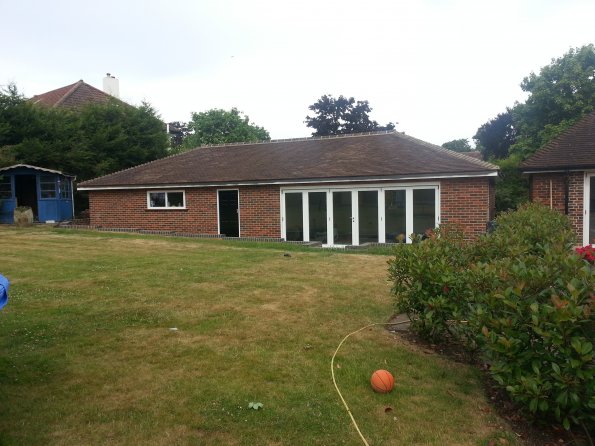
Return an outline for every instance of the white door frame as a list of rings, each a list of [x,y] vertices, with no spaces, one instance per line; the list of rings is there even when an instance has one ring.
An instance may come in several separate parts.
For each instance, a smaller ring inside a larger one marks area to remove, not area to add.
[[[303,241],[310,241],[309,232],[309,192],[325,192],[327,209],[327,242],[324,246],[340,247],[345,245],[335,245],[333,238],[334,219],[333,212],[333,192],[351,191],[352,221],[352,245],[359,245],[359,191],[365,191],[374,190],[378,192],[378,243],[386,243],[385,210],[385,190],[404,190],[406,194],[406,234],[413,234],[413,189],[435,189],[435,226],[440,225],[440,182],[423,183],[374,184],[357,186],[351,185],[340,185],[324,188],[319,186],[311,187],[293,187],[281,188],[280,200],[281,210],[281,237],[285,239],[287,234],[286,222],[285,193],[302,193],[302,209]],[[411,240],[407,238],[406,242],[411,244]]]
[[[584,181],[583,208],[583,246],[590,244],[595,245],[592,240],[589,239],[590,219],[590,212],[592,211],[590,208],[590,182],[592,178],[595,178],[595,172],[591,171],[589,172],[585,172]]]

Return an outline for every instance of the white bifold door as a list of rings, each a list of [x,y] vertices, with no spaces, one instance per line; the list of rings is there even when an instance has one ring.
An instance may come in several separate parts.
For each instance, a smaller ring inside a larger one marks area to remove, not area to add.
[[[366,243],[379,243],[410,242],[409,236],[414,233],[422,234],[428,229],[435,228],[439,223],[439,185],[415,185],[409,186],[350,188],[333,188],[325,189],[315,188],[305,189],[289,188],[281,190],[281,217],[282,237],[289,241],[317,241],[326,246],[337,246],[360,245]]]

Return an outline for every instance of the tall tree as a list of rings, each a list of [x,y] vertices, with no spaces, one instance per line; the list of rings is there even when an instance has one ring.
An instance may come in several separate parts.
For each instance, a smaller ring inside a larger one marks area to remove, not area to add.
[[[506,112],[497,115],[497,117],[482,125],[477,131],[473,138],[476,142],[476,146],[482,153],[483,159],[502,159],[508,157],[509,147],[515,143],[517,133],[513,124],[512,113],[512,109],[508,108]]]
[[[442,144],[442,147],[457,152],[470,152],[473,150],[467,138],[463,138],[461,139],[456,139]]]
[[[205,112],[197,113],[192,113],[192,119],[187,125],[190,133],[185,139],[183,145],[184,149],[190,149],[201,145],[243,142],[254,142],[270,140],[270,136],[267,130],[250,122],[249,117],[241,112],[236,108],[233,108],[229,111],[218,109],[212,109]]]
[[[523,79],[521,88],[530,94],[524,104],[517,104],[512,111],[514,125],[518,132],[518,137],[513,150],[525,158],[579,120],[583,116],[595,109],[595,44],[590,44],[579,48],[571,49],[560,58],[552,59],[551,64],[542,68],[538,74],[532,73]]]
[[[361,101],[356,101],[353,97],[347,98],[341,95],[337,99],[330,95],[323,95],[317,102],[309,106],[309,110],[315,112],[315,116],[306,116],[305,122],[307,126],[314,129],[312,136],[324,136],[365,132],[385,130],[394,130],[395,124],[390,122],[384,126],[380,126],[378,122],[369,118],[369,114],[372,110],[367,100]]]
[[[15,162],[37,165],[58,170],[77,175],[79,180],[85,180],[156,159],[167,155],[167,137],[164,126],[154,109],[146,103],[136,107],[117,101],[101,104],[90,104],[76,111],[67,109],[36,106],[25,100],[14,87],[0,92],[0,160],[4,165]]]

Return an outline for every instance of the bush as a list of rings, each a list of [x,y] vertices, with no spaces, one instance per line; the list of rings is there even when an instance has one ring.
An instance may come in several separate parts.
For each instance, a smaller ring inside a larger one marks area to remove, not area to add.
[[[490,366],[491,377],[518,403],[538,419],[554,419],[568,429],[572,425],[595,426],[595,383],[592,343],[595,333],[593,288],[595,271],[590,263],[571,250],[575,237],[566,218],[558,213],[542,206],[533,204],[520,207],[519,211],[502,214],[497,220],[497,230],[475,242],[465,243],[458,232],[441,228],[425,241],[396,251],[396,258],[389,262],[389,272],[396,298],[396,309],[413,317],[412,328],[422,335],[438,340],[453,336],[470,348],[478,348]]]
[[[409,315],[413,329],[425,337],[439,340],[448,334],[452,334],[453,321],[461,312],[461,301],[458,297],[461,289],[466,284],[462,283],[460,273],[469,263],[467,244],[463,239],[462,231],[455,227],[442,227],[431,232],[426,240],[410,245],[398,247],[396,259],[389,261],[389,277],[393,284],[392,292],[397,295],[397,311]]]

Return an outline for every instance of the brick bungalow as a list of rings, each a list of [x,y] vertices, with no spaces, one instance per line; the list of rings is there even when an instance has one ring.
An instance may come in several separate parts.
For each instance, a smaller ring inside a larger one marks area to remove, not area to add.
[[[523,173],[530,175],[530,200],[544,204],[569,216],[577,237],[577,241],[583,245],[595,243],[595,111],[587,115],[576,124],[540,149],[520,165]]]
[[[469,239],[483,233],[494,212],[494,179],[497,175],[497,166],[393,131],[363,134],[202,147],[81,183],[78,188],[89,192],[91,225],[112,228],[157,230],[236,237],[261,237],[321,243],[328,246],[360,245],[366,243],[390,243],[413,233],[421,233],[442,223],[460,223]]]

